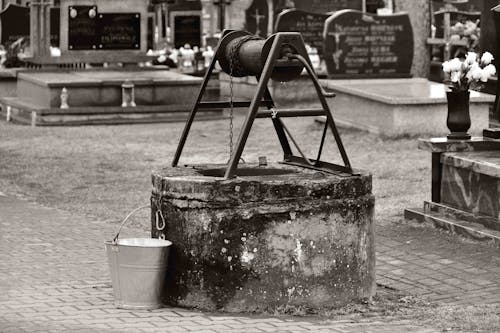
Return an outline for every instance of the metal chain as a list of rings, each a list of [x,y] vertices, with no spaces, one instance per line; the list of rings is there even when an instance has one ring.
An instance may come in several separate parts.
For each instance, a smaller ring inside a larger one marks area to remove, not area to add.
[[[229,157],[228,164],[231,159],[233,154],[233,118],[234,114],[233,105],[233,62],[231,58],[230,60],[230,113],[229,134]]]
[[[233,77],[236,76],[240,77],[245,76],[244,68],[239,61],[238,53],[241,46],[246,42],[250,40],[261,40],[262,38],[258,36],[251,35],[240,38],[237,42],[233,44],[230,50],[229,60],[230,74],[230,112],[229,119],[230,117],[229,128],[229,162],[233,155],[233,126],[234,128],[233,121],[234,117],[233,96],[234,96],[233,89],[234,88]]]
[[[247,36],[241,37],[238,41],[231,45],[230,54],[229,53],[230,61],[230,65],[232,68],[231,73],[232,71],[233,76],[238,77],[242,77],[247,75],[245,69],[239,60],[239,50],[243,44],[249,41],[254,40],[262,40],[263,38],[253,35],[249,35]]]

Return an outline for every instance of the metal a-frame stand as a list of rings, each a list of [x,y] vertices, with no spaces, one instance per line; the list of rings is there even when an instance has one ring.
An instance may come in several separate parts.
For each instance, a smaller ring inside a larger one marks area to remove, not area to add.
[[[199,109],[230,108],[238,108],[249,107],[248,113],[239,136],[236,146],[230,159],[224,175],[225,180],[236,176],[236,170],[253,123],[256,118],[271,118],[276,132],[284,153],[284,163],[336,174],[354,174],[335,124],[333,117],[325,97],[334,97],[334,93],[328,93],[323,90],[313,69],[300,33],[289,32],[275,33],[270,38],[274,38],[266,61],[260,74],[255,76],[258,82],[255,94],[251,101],[235,101],[231,103],[226,101],[206,102],[201,101],[209,79],[214,69],[216,62],[220,61],[218,53],[214,56],[206,73],[198,95],[194,103],[186,123],[176,151],[172,166],[177,166],[195,115]],[[268,82],[272,75],[275,68],[295,66],[304,67],[312,81],[322,107],[313,109],[275,109],[272,97],[267,86]],[[325,126],[322,135],[320,145],[316,159],[306,158],[280,118],[287,117],[320,116],[326,116]],[[337,144],[339,152],[344,162],[344,166],[320,161],[326,135],[328,128],[330,128]],[[294,156],[287,138],[289,137],[301,156]],[[232,31],[225,30],[216,51],[220,48],[225,36]],[[266,107],[268,111],[258,111],[261,106]],[[283,49],[292,50],[283,55]]]

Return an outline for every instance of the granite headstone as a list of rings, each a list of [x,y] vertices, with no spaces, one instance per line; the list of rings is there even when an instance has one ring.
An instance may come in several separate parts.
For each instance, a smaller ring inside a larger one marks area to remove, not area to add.
[[[325,22],[329,15],[306,12],[301,10],[289,9],[280,13],[277,18],[275,30],[277,32],[300,32],[303,38],[305,43],[317,49],[320,57],[322,58],[323,50],[323,31]]]
[[[141,32],[140,29],[140,13],[98,13],[97,6],[72,6],[68,8],[68,18],[69,16],[68,29],[69,49],[74,50],[96,50],[139,49]]]
[[[25,37],[29,37],[30,33],[30,11],[29,7],[20,6],[12,3],[9,3],[5,9],[0,12],[1,34],[1,44],[6,45],[10,44],[21,38]]]
[[[68,41],[69,49],[74,50],[88,50],[97,49],[97,45],[99,40],[97,24],[97,6],[72,6],[68,8],[68,16],[69,20],[68,25]]]
[[[175,48],[179,48],[188,43],[191,47],[201,45],[201,23],[199,15],[176,15],[174,19],[174,38]]]
[[[268,11],[268,5],[266,0],[254,0],[248,8],[245,13],[245,30],[249,31],[256,35],[266,37],[268,33],[268,24],[269,20]]]
[[[493,8],[499,4],[498,0],[485,0],[485,7],[482,9],[480,21],[481,25],[480,44],[480,52],[490,51],[495,57],[499,54],[498,49],[496,30],[495,25],[497,22],[494,17],[494,12]],[[494,59],[494,63],[497,64],[499,59]]]
[[[324,56],[329,76],[342,77],[409,77],[413,58],[413,33],[408,13],[402,13],[382,16],[360,12],[355,10],[343,10],[337,12],[326,20],[324,34]]]
[[[58,7],[52,7],[54,8],[50,8],[50,29],[51,35],[50,33],[51,46],[57,46],[57,48],[60,44],[60,8]]]
[[[98,36],[98,48],[105,50],[130,49],[140,49],[141,40],[140,21],[140,13],[98,13],[98,20],[97,28]]]
[[[496,38],[495,42],[497,46],[496,48],[496,52],[493,56],[498,59],[500,58],[500,4],[491,9],[491,11],[496,32],[495,36]],[[497,120],[500,120],[500,85],[497,80],[496,89],[496,97],[494,105],[494,113],[496,116]],[[498,81],[498,74],[497,79]]]

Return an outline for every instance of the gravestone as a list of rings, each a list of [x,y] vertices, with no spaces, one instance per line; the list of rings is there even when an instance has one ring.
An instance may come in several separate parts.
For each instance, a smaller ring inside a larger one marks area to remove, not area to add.
[[[29,38],[30,34],[30,8],[28,7],[17,5],[10,2],[5,9],[0,12],[1,35],[1,39],[0,43],[3,45],[8,45],[21,38]],[[59,46],[60,16],[60,8],[50,8],[50,28],[51,32],[50,37],[52,46]]]
[[[140,13],[97,13],[97,6],[75,6],[69,8],[68,39],[69,50],[88,50],[99,49],[106,50],[129,49],[139,49],[141,36],[140,29]]]
[[[32,61],[40,64],[61,63],[121,63],[132,64],[151,59],[147,56],[148,32],[147,26],[148,16],[148,0],[98,0],[91,2],[84,0],[61,0],[60,7],[60,42],[61,55],[58,59],[46,57],[37,58]]]
[[[51,46],[59,47],[60,43],[60,8],[58,7],[53,7],[55,8],[50,8],[50,41]]]
[[[174,40],[175,48],[179,48],[185,45],[186,43],[192,46],[201,46],[201,20],[199,15],[176,15],[174,18]]]
[[[98,15],[98,40],[99,44],[97,48],[105,50],[114,50],[127,49],[136,50],[140,49],[141,39],[141,17],[140,13],[103,13]]]
[[[496,33],[496,41],[495,39],[496,47],[494,55],[495,59],[500,59],[500,5],[498,5],[491,9],[494,24]],[[500,85],[498,82],[498,74],[497,74],[496,97],[493,110],[495,115],[496,115],[497,119],[500,119]]]
[[[96,49],[98,41],[97,24],[97,6],[73,6],[68,8],[69,13],[68,14],[69,19],[68,24],[68,47],[72,50],[87,50]],[[88,13],[94,13],[91,15]]]
[[[326,20],[324,34],[324,56],[329,76],[342,77],[409,77],[413,58],[413,35],[410,20],[407,13],[402,13],[384,16],[369,14],[354,10],[343,10],[337,12]]]
[[[316,48],[321,59],[323,58],[323,36],[324,24],[329,15],[313,13],[295,9],[289,9],[280,13],[277,18],[275,30],[277,32],[300,32],[304,40],[304,42],[312,47]]]
[[[494,55],[498,54],[497,48],[500,46],[497,43],[497,39],[495,25],[495,20],[492,9],[499,4],[499,0],[484,0],[485,4],[481,12],[481,16],[480,20],[481,24],[480,47],[481,52],[489,51]],[[496,59],[494,59],[493,63],[497,64]]]
[[[268,5],[266,0],[254,0],[249,8],[245,12],[246,23],[245,30],[246,30],[260,36],[265,37],[268,35],[268,24],[269,20],[268,13]]]
[[[20,6],[15,4],[9,3],[7,7],[0,12],[1,34],[1,44],[6,45],[10,44],[21,38],[25,37],[29,37],[30,33],[30,10],[28,7]]]

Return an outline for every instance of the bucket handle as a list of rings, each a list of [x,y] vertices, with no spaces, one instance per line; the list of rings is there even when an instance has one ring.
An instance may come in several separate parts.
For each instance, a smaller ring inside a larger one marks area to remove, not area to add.
[[[113,239],[113,243],[116,244],[117,241],[120,233],[124,225],[130,217],[138,211],[142,209],[149,208],[151,208],[151,205],[143,205],[145,206],[141,206],[133,210],[125,217],[121,223],[119,228],[118,231]],[[157,220],[159,215],[162,220],[163,224],[164,227],[165,223],[163,216],[161,213],[156,215]],[[158,221],[155,222],[158,224]]]

